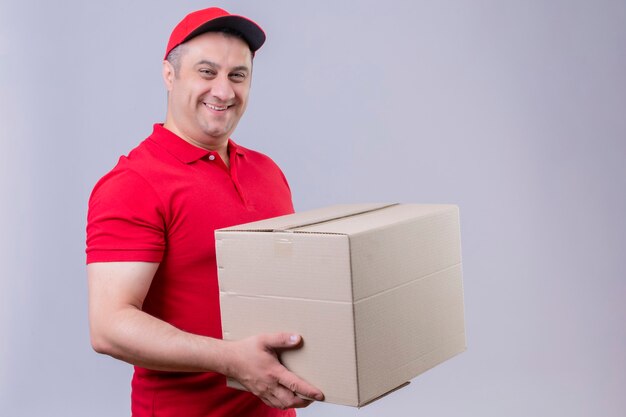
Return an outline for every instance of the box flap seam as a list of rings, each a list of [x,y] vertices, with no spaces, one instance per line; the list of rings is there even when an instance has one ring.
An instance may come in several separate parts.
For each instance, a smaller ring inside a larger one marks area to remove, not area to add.
[[[320,302],[336,304],[352,304],[352,302],[350,301],[328,300],[311,298],[299,297],[282,296],[261,294],[249,294],[232,291],[220,290],[220,295],[223,295],[237,297],[252,299],[275,299],[282,300],[299,301]]]
[[[428,274],[412,280],[378,292],[374,294],[364,297],[354,301],[355,304],[367,301],[368,300],[379,295],[394,291],[399,288],[405,287],[410,285],[416,282],[430,277],[434,275],[462,265],[462,262],[459,262],[444,268],[438,270]]]

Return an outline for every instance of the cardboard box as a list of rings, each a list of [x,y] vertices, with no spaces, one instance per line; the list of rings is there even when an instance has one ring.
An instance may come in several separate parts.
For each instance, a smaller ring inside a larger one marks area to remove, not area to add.
[[[235,340],[265,332],[293,332],[303,335],[302,349],[282,352],[281,360],[287,368],[322,390],[327,402],[360,407],[397,388],[425,371],[466,349],[458,208],[454,205],[380,204],[334,206],[232,227],[215,231],[223,331],[224,339]],[[237,381],[229,381],[229,385],[238,387]]]

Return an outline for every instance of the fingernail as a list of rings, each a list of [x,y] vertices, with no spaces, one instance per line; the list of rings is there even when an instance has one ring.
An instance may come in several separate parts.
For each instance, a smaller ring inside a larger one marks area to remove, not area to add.
[[[297,343],[299,338],[298,337],[297,335],[291,335],[289,339],[290,339],[290,342],[295,344],[296,343]]]

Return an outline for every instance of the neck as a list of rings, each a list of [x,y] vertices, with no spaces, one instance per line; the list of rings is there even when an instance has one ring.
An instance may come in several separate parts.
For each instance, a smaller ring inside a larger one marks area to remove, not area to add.
[[[228,146],[228,138],[217,138],[208,143],[196,140],[191,136],[186,134],[173,123],[167,119],[163,125],[163,126],[170,131],[189,143],[197,147],[210,151],[217,152],[227,166],[229,165]]]

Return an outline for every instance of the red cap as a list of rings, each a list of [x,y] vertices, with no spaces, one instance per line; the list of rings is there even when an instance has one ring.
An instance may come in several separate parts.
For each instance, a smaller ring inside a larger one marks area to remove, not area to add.
[[[190,13],[182,20],[177,25],[172,32],[169,39],[166,50],[165,59],[172,49],[196,36],[211,30],[226,28],[234,29],[242,34],[253,53],[259,49],[265,41],[266,37],[264,32],[261,27],[251,20],[242,16],[237,15],[233,15],[226,11],[216,7],[212,7]]]

